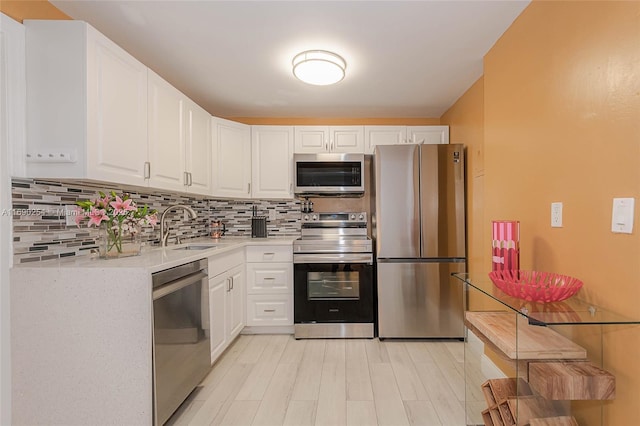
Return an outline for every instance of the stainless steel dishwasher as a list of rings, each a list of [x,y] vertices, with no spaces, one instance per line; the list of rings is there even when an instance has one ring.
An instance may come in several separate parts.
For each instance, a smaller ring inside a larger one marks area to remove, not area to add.
[[[207,260],[203,259],[152,274],[153,292],[153,320],[154,346],[153,355],[154,377],[154,424],[159,425],[164,424],[185,399],[195,388],[211,369],[208,284],[207,275]]]

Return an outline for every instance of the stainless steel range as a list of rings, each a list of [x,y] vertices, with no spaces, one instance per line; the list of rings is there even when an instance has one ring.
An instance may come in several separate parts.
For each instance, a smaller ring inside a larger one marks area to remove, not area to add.
[[[366,212],[354,212],[327,213],[320,212],[303,214],[302,221],[302,236],[294,242],[294,310],[295,338],[374,338],[374,279],[372,241],[367,234],[367,222],[368,216]]]

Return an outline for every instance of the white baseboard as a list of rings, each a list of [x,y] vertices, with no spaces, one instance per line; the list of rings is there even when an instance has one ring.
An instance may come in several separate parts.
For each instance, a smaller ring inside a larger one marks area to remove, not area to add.
[[[293,325],[289,326],[246,326],[240,333],[244,335],[261,334],[294,334],[294,326]]]

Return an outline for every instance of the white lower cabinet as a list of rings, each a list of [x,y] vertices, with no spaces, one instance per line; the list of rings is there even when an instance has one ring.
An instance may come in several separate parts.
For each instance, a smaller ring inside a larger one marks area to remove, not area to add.
[[[247,276],[247,297],[246,326],[293,326],[293,255],[292,246],[248,246],[247,251],[247,262],[246,266]]]
[[[238,265],[228,272],[230,287],[227,293],[226,330],[228,336],[232,339],[238,335],[244,326],[244,301],[245,297],[244,293],[245,281],[245,274],[244,265]]]
[[[211,353],[212,364],[240,332],[244,328],[245,283],[244,249],[239,250],[215,256],[209,257],[209,306],[209,322]]]
[[[226,331],[226,297],[228,282],[228,278],[225,273],[210,279],[209,280],[209,293],[210,327],[211,361],[213,363],[229,344]]]

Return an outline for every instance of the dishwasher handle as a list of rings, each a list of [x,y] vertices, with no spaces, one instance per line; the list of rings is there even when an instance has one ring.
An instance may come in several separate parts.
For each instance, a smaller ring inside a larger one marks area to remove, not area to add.
[[[168,283],[158,288],[153,290],[152,296],[154,301],[165,296],[175,292],[183,288],[188,286],[199,282],[208,277],[204,271],[200,271],[195,273]]]

